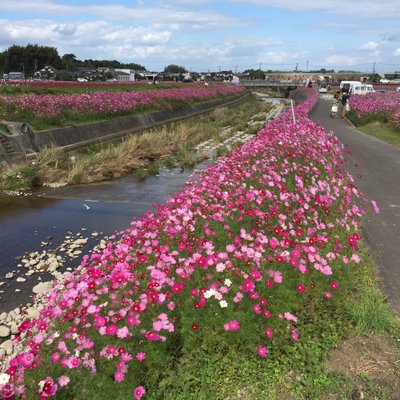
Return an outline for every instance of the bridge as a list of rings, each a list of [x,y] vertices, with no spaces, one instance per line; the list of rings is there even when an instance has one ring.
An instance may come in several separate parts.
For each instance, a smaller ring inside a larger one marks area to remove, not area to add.
[[[256,87],[282,87],[286,88],[290,87],[292,89],[299,87],[304,86],[304,82],[300,80],[241,80],[240,83],[244,86],[249,88]]]
[[[304,82],[300,80],[241,80],[240,83],[248,89],[253,90],[260,88],[269,88],[273,92],[279,93],[282,96],[286,98],[289,96],[290,91],[294,90],[300,87],[304,86]]]

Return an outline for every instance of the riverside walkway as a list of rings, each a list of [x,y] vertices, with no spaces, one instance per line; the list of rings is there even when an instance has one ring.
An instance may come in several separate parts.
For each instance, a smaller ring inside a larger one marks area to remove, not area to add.
[[[332,101],[325,97],[320,100],[310,115],[312,120],[323,125],[326,131],[333,131],[336,136],[352,153],[345,156],[348,162],[348,170],[354,176],[356,184],[365,195],[368,200],[375,200],[380,210],[379,214],[368,211],[363,227],[363,234],[372,256],[377,266],[383,284],[383,288],[394,311],[400,316],[400,149],[359,131],[346,120],[339,117],[332,119],[329,115]]]

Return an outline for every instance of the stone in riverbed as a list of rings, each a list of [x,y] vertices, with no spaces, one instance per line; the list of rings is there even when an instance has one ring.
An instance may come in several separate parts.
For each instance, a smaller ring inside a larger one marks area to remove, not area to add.
[[[32,292],[38,294],[43,294],[50,290],[52,287],[52,282],[50,281],[46,282],[42,282],[33,287]]]
[[[19,277],[15,280],[18,282],[26,282],[26,278],[20,277]]]
[[[12,279],[14,275],[13,272],[10,272],[6,274],[5,277],[7,279]]]
[[[4,349],[7,355],[10,355],[12,352],[13,347],[12,342],[11,340],[8,340],[6,341],[0,345],[0,348]]]
[[[3,338],[7,337],[11,334],[11,330],[7,326],[1,325],[0,328],[0,337]]]

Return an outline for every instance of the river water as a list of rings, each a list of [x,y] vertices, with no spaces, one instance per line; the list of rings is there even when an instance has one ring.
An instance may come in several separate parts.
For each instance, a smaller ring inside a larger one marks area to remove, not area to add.
[[[181,191],[183,185],[193,174],[193,170],[183,170],[177,169],[171,170],[161,169],[159,176],[150,176],[143,179],[139,179],[132,176],[110,181],[94,184],[73,186],[54,189],[44,188],[30,196],[25,197],[5,196],[0,196],[0,277],[14,269],[18,263],[15,258],[31,251],[40,250],[42,242],[48,242],[50,237],[51,247],[57,247],[68,234],[82,232],[83,236],[90,236],[90,232],[99,232],[101,237],[129,227],[130,221],[133,217],[140,217],[154,205],[158,202],[163,202],[177,192]],[[196,171],[204,168],[209,164],[203,163],[197,166]]]

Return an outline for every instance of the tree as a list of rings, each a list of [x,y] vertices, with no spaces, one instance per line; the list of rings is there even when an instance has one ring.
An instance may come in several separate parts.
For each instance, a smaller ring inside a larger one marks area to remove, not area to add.
[[[174,64],[170,64],[164,68],[164,73],[184,73],[188,72],[183,66],[179,66]]]

